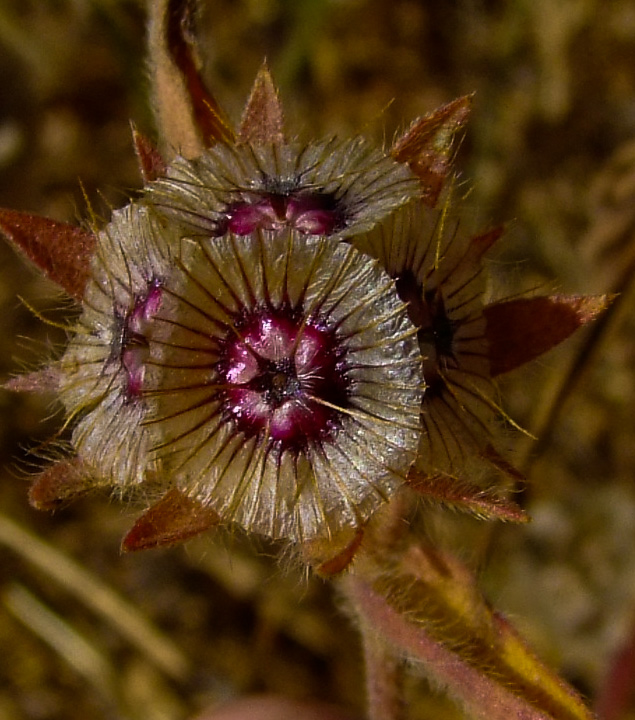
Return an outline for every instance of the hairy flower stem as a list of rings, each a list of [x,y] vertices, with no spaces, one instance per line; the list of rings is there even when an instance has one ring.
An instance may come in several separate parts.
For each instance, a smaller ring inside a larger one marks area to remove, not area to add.
[[[366,675],[367,703],[367,714],[368,720],[405,720],[405,706],[403,700],[403,662],[385,642],[378,636],[375,628],[371,624],[361,621],[360,626],[364,656]]]
[[[554,717],[535,708],[500,684],[472,667],[441,643],[437,642],[420,624],[411,623],[395,610],[363,579],[352,574],[342,579],[340,587],[361,619],[362,633],[365,627],[380,628],[382,636],[395,647],[395,652],[401,652],[415,662],[435,684],[447,688],[453,697],[466,711],[469,717],[479,720],[507,720],[514,718],[525,720],[550,720]],[[375,664],[370,666],[369,689],[369,719],[378,720],[398,718],[402,715],[390,715],[388,686],[390,676],[386,674],[380,683],[374,675],[380,671],[380,665],[373,660]],[[384,672],[390,671],[390,666],[384,666]],[[377,681],[373,688],[370,684]],[[372,706],[377,701],[377,708]]]

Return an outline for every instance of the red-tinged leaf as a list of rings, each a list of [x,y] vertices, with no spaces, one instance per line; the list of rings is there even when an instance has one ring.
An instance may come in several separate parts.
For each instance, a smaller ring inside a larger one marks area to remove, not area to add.
[[[29,500],[32,506],[41,510],[55,510],[65,503],[87,494],[100,486],[78,459],[58,461],[44,470],[33,482],[29,491]]]
[[[323,577],[331,577],[342,572],[349,566],[360,547],[364,536],[364,528],[349,528],[331,537],[324,539],[315,539],[305,542],[302,547],[302,553],[306,562],[313,567],[316,572]]]
[[[427,475],[413,468],[408,474],[408,486],[425,499],[437,503],[441,503],[454,509],[469,512],[483,519],[522,523],[529,522],[529,516],[515,503],[508,499],[495,495],[490,491],[478,487],[447,474],[438,473],[431,475]]]
[[[174,488],[144,513],[127,534],[122,543],[122,551],[134,551],[173,545],[187,540],[209,529],[220,522],[218,515],[211,509],[188,497],[178,490]]]
[[[218,142],[233,142],[234,135],[216,100],[206,88],[199,73],[200,63],[197,53],[194,35],[195,3],[191,0],[153,0],[149,5],[150,20],[149,27],[150,73],[152,84],[154,106],[162,141],[162,150],[169,161],[176,153],[191,159],[200,155],[204,149]]]
[[[78,300],[82,300],[86,283],[90,273],[90,265],[95,246],[95,236],[78,227],[39,216],[12,210],[0,209],[0,231],[15,246],[41,269],[48,277],[59,285],[72,297]]]
[[[472,260],[477,261],[491,249],[494,245],[502,236],[504,232],[504,227],[498,226],[479,235],[473,236],[470,240],[469,253]]]
[[[239,142],[259,144],[284,142],[284,120],[282,107],[279,99],[278,92],[274,84],[267,66],[263,64],[257,75],[242,117],[238,137]]]
[[[486,336],[489,346],[490,374],[494,377],[512,370],[534,359],[563,341],[579,328],[592,320],[607,308],[613,300],[613,296],[606,295],[594,296],[573,296],[555,295],[540,297],[524,298],[496,303],[486,306],[483,312],[486,319]]]
[[[378,550],[372,555],[366,554],[354,573],[343,578],[342,586],[361,620],[362,632],[378,633],[398,656],[407,658],[412,666],[449,691],[454,699],[464,707],[470,717],[486,720],[506,720],[520,718],[527,720],[592,720],[592,714],[573,690],[537,658],[506,620],[492,609],[479,591],[473,574],[456,559],[429,546],[413,544],[400,549]]]
[[[523,483],[527,481],[525,475],[500,454],[498,450],[491,444],[487,444],[480,452],[482,457],[496,468],[504,475],[518,483]]]
[[[391,154],[399,162],[406,163],[420,180],[422,188],[422,201],[431,208],[436,205],[445,181],[450,171],[452,160],[452,151],[456,134],[465,126],[471,112],[472,96],[464,96],[445,105],[425,116],[414,121],[410,127],[393,145]]]
[[[58,391],[61,374],[57,368],[53,367],[48,367],[29,373],[17,376],[9,380],[2,385],[4,389],[15,392],[54,392]]]
[[[140,171],[145,184],[157,179],[165,174],[167,166],[163,158],[156,147],[152,144],[148,138],[137,130],[133,125],[132,130],[133,140],[135,151],[139,164]]]

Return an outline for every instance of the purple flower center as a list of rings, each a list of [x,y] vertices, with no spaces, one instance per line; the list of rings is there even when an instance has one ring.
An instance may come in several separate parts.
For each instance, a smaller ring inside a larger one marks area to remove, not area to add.
[[[224,409],[239,431],[250,437],[266,433],[271,443],[281,450],[300,451],[310,443],[328,439],[339,425],[340,407],[346,407],[349,382],[347,378],[344,351],[334,332],[317,321],[304,324],[291,310],[285,308],[254,313],[246,318],[239,329],[240,337],[226,340],[218,368],[224,384]]]
[[[343,218],[336,199],[329,193],[310,193],[304,192],[277,193],[271,192],[255,196],[252,202],[241,201],[230,204],[226,209],[223,218],[218,224],[218,236],[230,232],[238,235],[247,235],[259,229],[276,230],[289,226],[304,234],[319,235],[329,235],[343,226]]]
[[[148,331],[150,322],[160,308],[162,297],[162,289],[158,280],[154,280],[149,285],[146,293],[135,297],[133,309],[126,314],[120,314],[117,319],[120,325],[118,353],[121,359],[121,364],[126,376],[125,394],[128,400],[138,399],[142,394],[145,369],[145,365],[149,352],[149,346]]]

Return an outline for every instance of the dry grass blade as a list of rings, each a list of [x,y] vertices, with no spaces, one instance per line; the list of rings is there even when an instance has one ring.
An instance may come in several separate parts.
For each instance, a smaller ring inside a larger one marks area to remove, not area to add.
[[[105,700],[110,701],[117,695],[114,668],[103,653],[92,643],[41,602],[22,585],[14,584],[6,589],[2,597],[2,601],[11,614],[60,655],[75,671],[86,679]]]
[[[146,620],[143,615],[110,588],[65,555],[4,516],[0,515],[0,543],[12,550],[69,591],[110,624],[132,644],[136,646],[148,659],[170,677],[178,680],[184,678],[189,672],[188,661],[179,649]]]

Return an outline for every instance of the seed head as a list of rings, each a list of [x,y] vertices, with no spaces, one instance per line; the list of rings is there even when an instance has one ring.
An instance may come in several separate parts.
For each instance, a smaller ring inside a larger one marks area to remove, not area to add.
[[[287,142],[279,97],[266,66],[260,70],[238,128],[234,131],[198,74],[198,53],[191,29],[193,4],[167,1],[150,3],[150,64],[160,150],[135,130],[133,136],[145,184],[141,198],[116,213],[103,231],[87,231],[13,211],[0,211],[0,230],[84,308],[66,353],[49,368],[9,381],[10,390],[57,389],[68,413],[73,455],[42,472],[30,493],[36,506],[51,507],[94,486],[109,486],[119,493],[151,487],[160,494],[127,536],[123,547],[133,549],[184,540],[220,521],[302,545],[303,556],[324,572],[340,572],[355,555],[372,514],[406,484],[430,497],[490,516],[524,519],[521,509],[485,496],[462,473],[469,457],[502,459],[492,447],[490,430],[496,415],[492,379],[545,352],[606,307],[610,298],[548,297],[484,304],[483,255],[501,234],[497,229],[475,237],[465,236],[438,204],[451,173],[454,138],[467,122],[472,98],[463,97],[415,121],[390,149],[376,148],[365,139]]]

